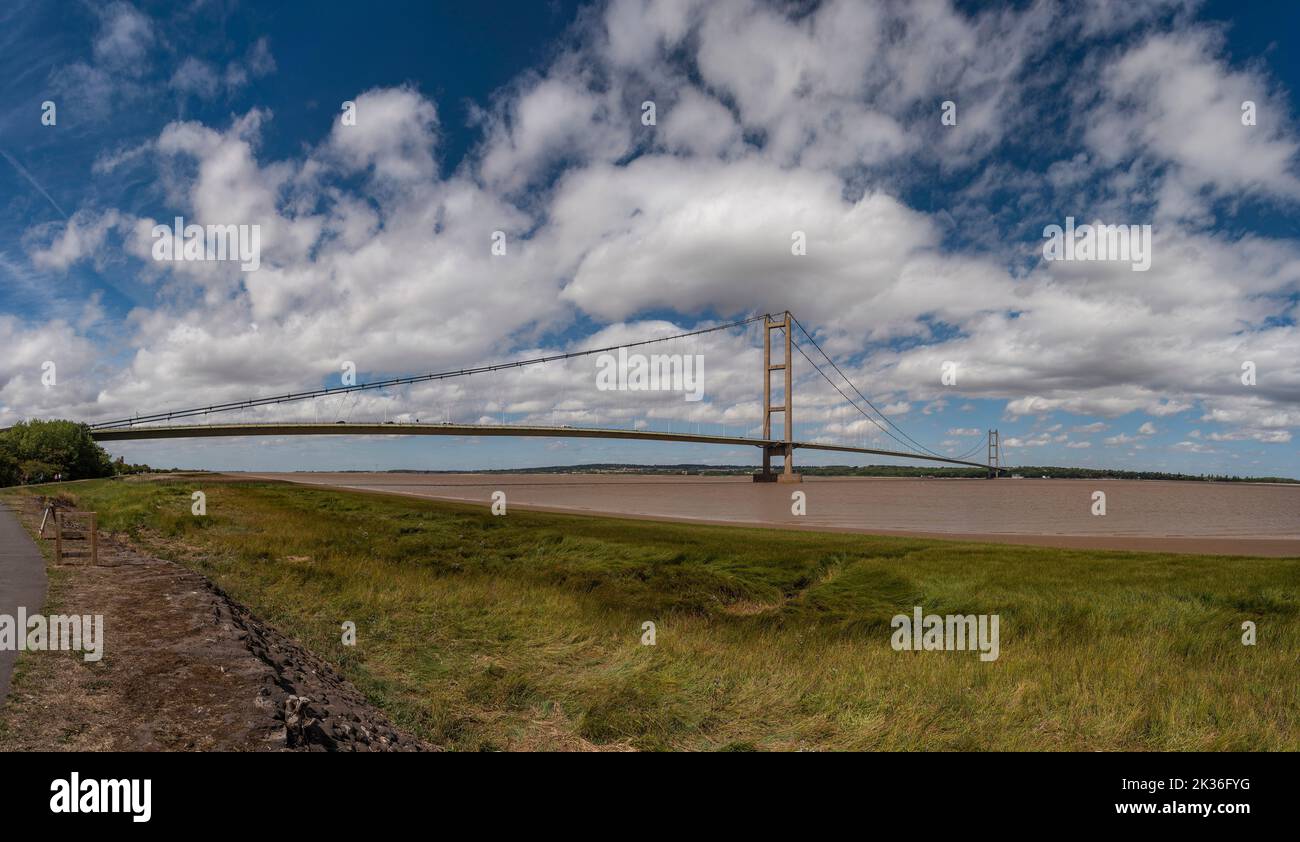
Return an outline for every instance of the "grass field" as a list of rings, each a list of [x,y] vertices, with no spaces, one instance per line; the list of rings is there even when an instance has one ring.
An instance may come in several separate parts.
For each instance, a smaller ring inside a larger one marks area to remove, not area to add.
[[[493,518],[485,508],[400,497],[210,478],[81,482],[57,491],[99,513],[101,529],[130,533],[141,547],[199,570],[272,623],[332,661],[401,725],[440,745],[464,750],[529,748],[973,750],[1300,750],[1300,561],[1084,551],[690,525],[520,512]],[[1001,656],[983,663],[975,652],[894,652],[890,619],[919,605],[928,613],[1001,615]],[[191,491],[207,494],[207,517],[191,515]],[[357,623],[357,646],[342,646],[340,624]],[[657,646],[641,645],[643,621],[657,623]],[[1241,625],[1258,623],[1258,645],[1243,646]]]

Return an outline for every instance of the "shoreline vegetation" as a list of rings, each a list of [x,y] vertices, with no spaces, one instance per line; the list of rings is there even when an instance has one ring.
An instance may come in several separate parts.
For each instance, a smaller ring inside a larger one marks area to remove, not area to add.
[[[1294,692],[1294,653],[1300,649],[1300,565],[1297,560],[1073,550],[894,537],[792,532],[518,511],[496,518],[484,506],[205,475],[116,479],[2,492],[5,496],[53,493],[99,513],[102,530],[202,574],[264,619],[329,661],[400,727],[449,749],[752,750],[1300,750],[1300,700]],[[991,663],[970,652],[894,651],[890,618],[917,608],[928,614],[999,615],[1001,654]],[[206,516],[193,515],[191,493],[206,492]],[[1242,645],[1245,621],[1258,626],[1257,644]],[[646,621],[656,623],[655,646],[642,645]],[[355,646],[345,645],[340,628],[355,622]],[[112,629],[104,662],[112,667]]]
[[[167,469],[155,469],[143,464],[130,464],[120,457],[115,460],[92,438],[88,425],[65,420],[29,420],[0,430],[0,487],[122,476],[146,473],[168,473]]]

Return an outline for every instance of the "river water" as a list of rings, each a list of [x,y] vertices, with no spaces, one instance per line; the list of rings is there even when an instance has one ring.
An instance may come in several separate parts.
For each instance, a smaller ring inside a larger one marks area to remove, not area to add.
[[[493,491],[505,491],[508,506],[674,520],[917,535],[1061,546],[1300,557],[1300,485],[1110,480],[837,478],[809,478],[797,485],[753,483],[748,477],[724,477],[619,475],[292,473],[252,475],[303,483],[490,504]],[[806,515],[796,516],[790,511],[795,490],[806,494]],[[1096,491],[1105,493],[1105,515],[1093,515]]]

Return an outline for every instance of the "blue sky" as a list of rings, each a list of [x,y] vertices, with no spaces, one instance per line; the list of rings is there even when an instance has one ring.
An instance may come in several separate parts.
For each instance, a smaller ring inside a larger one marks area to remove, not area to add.
[[[990,427],[1000,428],[1011,462],[1300,476],[1300,334],[1300,170],[1297,166],[1298,9],[1222,3],[799,4],[633,0],[613,3],[370,4],[286,3],[8,3],[0,13],[0,425],[31,417],[105,418],[339,383],[340,363],[354,361],[361,380],[611,344],[789,307],[891,420],[934,450],[963,453]],[[756,334],[728,333],[666,349],[705,357],[705,398],[597,391],[591,359],[522,374],[242,415],[251,420],[444,418],[752,433],[759,424]],[[591,462],[751,462],[753,450],[610,442],[346,439],[116,444],[128,459],[207,468],[472,468]],[[199,225],[259,225],[261,266],[154,260],[152,226],[179,216]],[[1043,229],[1066,219],[1152,227],[1151,266],[1044,259]],[[798,437],[891,446],[804,367],[796,388]],[[342,102],[356,103],[356,126],[340,120]],[[41,383],[43,363],[57,363],[57,383]],[[941,382],[942,363],[956,362],[957,383]],[[506,255],[490,253],[494,231],[505,234]],[[42,124],[43,102],[55,103],[55,125]],[[790,253],[795,231],[806,237],[806,254]],[[1256,383],[1242,383],[1243,363],[1255,363]],[[955,126],[941,121],[945,101],[955,105]],[[645,101],[655,103],[656,124],[642,122]]]

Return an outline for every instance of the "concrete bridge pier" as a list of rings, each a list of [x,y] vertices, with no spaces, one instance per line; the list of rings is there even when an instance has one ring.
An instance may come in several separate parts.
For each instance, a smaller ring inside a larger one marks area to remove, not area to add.
[[[753,481],[760,482],[800,483],[802,479],[800,474],[793,472],[793,446],[786,444],[763,446],[763,467],[761,472],[753,475]],[[775,455],[783,458],[784,462],[783,470],[779,473],[773,472],[771,468],[771,458]]]

